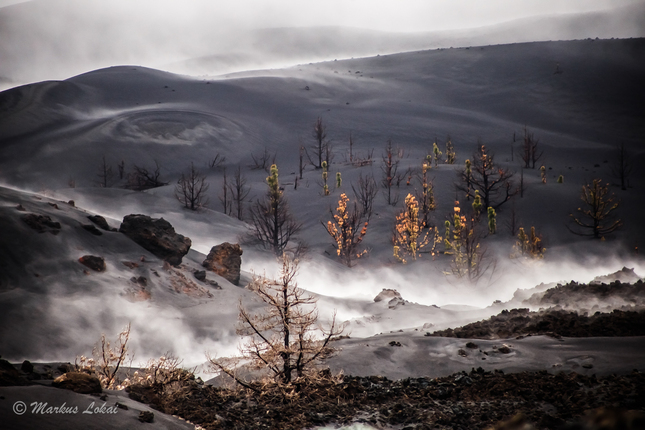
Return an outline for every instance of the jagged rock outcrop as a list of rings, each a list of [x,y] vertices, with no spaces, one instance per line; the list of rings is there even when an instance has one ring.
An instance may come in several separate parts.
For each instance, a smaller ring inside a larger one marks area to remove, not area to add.
[[[387,301],[389,309],[395,309],[409,302],[405,301],[398,291],[394,289],[384,289],[374,298],[374,302]]]
[[[216,273],[235,285],[239,285],[240,276],[241,258],[243,252],[239,244],[233,244],[226,242],[219,245],[213,246],[207,257],[202,264],[206,268]]]
[[[137,214],[134,214],[125,216],[121,225],[119,231],[156,256],[163,259],[172,265],[177,266],[181,263],[182,259],[188,252],[192,243],[190,239],[181,235],[176,233],[172,225],[167,221],[162,218],[155,219],[145,215]]]
[[[102,393],[102,388],[98,378],[82,372],[68,372],[55,379],[52,383],[52,387],[70,390],[79,393],[83,394]]]
[[[604,283],[608,284],[617,281],[624,283],[633,283],[637,282],[641,279],[635,272],[633,268],[622,267],[622,269],[613,273],[607,275],[601,276],[596,276],[589,284],[600,284]]]
[[[386,301],[390,302],[389,301],[395,298],[397,298],[401,299],[402,297],[400,293],[397,290],[393,289],[384,289],[374,298],[374,302]]]

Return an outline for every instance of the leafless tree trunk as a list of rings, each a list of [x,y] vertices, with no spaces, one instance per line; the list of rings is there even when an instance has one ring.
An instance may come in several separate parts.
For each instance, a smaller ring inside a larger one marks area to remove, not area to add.
[[[267,183],[269,188],[265,199],[261,201],[259,199],[251,208],[251,216],[253,224],[253,231],[256,238],[267,247],[273,250],[277,256],[281,256],[292,238],[301,228],[301,224],[294,219],[290,211],[286,200],[279,186],[277,166],[272,165],[270,175],[267,179]]]
[[[227,172],[225,168],[223,171],[223,177],[222,192],[219,199],[223,206],[223,213],[226,215],[231,215],[232,211],[232,203],[231,198],[229,194],[229,186],[227,178]]]
[[[250,192],[250,188],[247,184],[247,180],[241,172],[241,168],[239,165],[234,176],[234,182],[230,186],[232,197],[233,202],[235,203],[236,215],[239,220],[243,220],[244,212],[244,201],[248,196]]]
[[[210,168],[215,168],[217,167],[226,161],[226,157],[225,156],[221,156],[221,154],[217,153],[213,159],[208,162],[209,169]]]
[[[525,126],[524,129],[524,141],[523,146],[522,159],[525,163],[524,168],[535,168],[535,163],[543,156],[543,151],[538,151],[539,140],[534,137],[534,134],[529,132]]]
[[[283,383],[288,384],[296,377],[305,377],[314,367],[315,363],[332,355],[335,350],[329,346],[333,336],[338,336],[344,331],[344,325],[339,325],[334,314],[328,330],[317,328],[318,316],[316,305],[316,299],[297,287],[295,280],[298,268],[298,261],[285,254],[282,258],[282,269],[278,280],[255,277],[250,287],[266,305],[266,312],[261,314],[252,314],[240,304],[239,310],[240,326],[236,332],[247,339],[241,351],[244,357],[252,360],[253,364],[269,369],[275,378]],[[217,369],[223,371],[247,388],[251,388],[248,383],[236,377],[233,371],[215,359],[208,357],[211,364]],[[316,332],[322,333],[322,337],[314,336]]]
[[[124,160],[120,160],[122,161],[118,164],[119,178],[120,180],[124,179],[125,171],[125,162]]]
[[[465,170],[459,174],[464,184],[469,184],[470,186],[457,184],[457,189],[466,193],[468,197],[475,197],[475,191],[478,191],[483,201],[483,212],[487,211],[489,206],[497,209],[520,191],[514,188],[511,180],[513,173],[508,170],[496,166],[493,154],[489,152],[483,144],[479,144],[471,165],[473,169],[469,178]]]
[[[97,183],[99,187],[106,188],[110,186],[113,180],[113,176],[112,167],[107,164],[105,156],[103,156],[97,175]]]
[[[314,154],[317,158],[317,164],[314,166],[317,168],[322,168],[323,155],[325,151],[325,147],[327,144],[325,140],[327,135],[326,132],[326,128],[321,117],[318,117],[314,125],[313,132],[312,134],[316,141],[316,145],[313,150]]]
[[[633,164],[630,159],[627,151],[623,142],[617,146],[617,148],[614,161],[611,167],[612,172],[615,178],[620,179],[621,189],[626,190],[629,183],[629,179],[632,173],[633,168]]]
[[[388,205],[395,205],[398,201],[398,192],[393,195],[393,191],[392,189],[397,180],[398,165],[400,161],[397,156],[397,151],[392,145],[392,141],[388,139],[385,151],[382,157],[382,162],[381,169],[383,173],[382,185],[384,189],[384,194]]]
[[[515,204],[514,200],[511,205],[511,210],[509,220],[506,222],[510,235],[514,237],[517,235],[518,223],[515,205]]]
[[[261,154],[256,155],[252,154],[251,155],[253,162],[253,164],[249,166],[251,169],[256,170],[262,169],[268,172],[268,167],[273,163],[275,163],[276,153],[271,154],[266,146]]]
[[[140,191],[169,184],[160,180],[160,167],[157,161],[155,159],[155,169],[152,171],[148,171],[148,169],[134,165],[133,167],[134,171],[128,175],[128,183],[129,188]]]
[[[352,185],[353,192],[360,206],[361,216],[369,220],[373,212],[373,205],[374,199],[378,191],[376,182],[372,175],[365,176],[364,178],[361,172],[358,179],[357,186]]]
[[[206,177],[201,175],[194,167],[192,162],[188,175],[182,174],[175,188],[175,197],[187,208],[191,210],[196,210],[204,206],[208,203],[208,199],[206,193],[210,185],[205,181]]]

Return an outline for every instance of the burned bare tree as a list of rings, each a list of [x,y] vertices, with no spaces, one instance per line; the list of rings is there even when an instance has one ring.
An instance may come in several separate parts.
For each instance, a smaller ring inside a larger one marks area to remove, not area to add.
[[[250,188],[247,184],[247,180],[241,172],[241,168],[239,165],[233,177],[233,183],[229,185],[231,193],[232,200],[235,205],[235,212],[236,216],[239,220],[243,220],[244,214],[244,203],[250,192]]]
[[[250,154],[253,161],[253,164],[248,167],[254,170],[258,170],[260,169],[267,170],[271,164],[275,164],[276,153],[271,154],[266,146],[261,154]]]
[[[271,166],[271,172],[267,180],[268,190],[265,199],[261,201],[257,200],[255,204],[251,207],[251,215],[253,226],[253,232],[256,238],[265,246],[271,249],[277,256],[281,256],[292,238],[301,228],[301,224],[294,219],[289,209],[288,204],[279,186],[278,177],[278,169],[275,164]]]
[[[511,180],[513,173],[506,169],[497,166],[494,161],[494,155],[486,149],[485,145],[479,144],[472,161],[470,165],[470,173],[465,169],[459,174],[463,184],[457,184],[457,189],[464,192],[468,198],[474,198],[477,190],[483,201],[482,211],[487,211],[489,206],[497,209],[519,192],[519,189],[514,188]]]
[[[222,204],[223,208],[223,213],[226,215],[230,215],[232,212],[232,204],[231,197],[229,193],[229,187],[226,168],[223,168],[223,178],[222,191],[220,195],[219,194],[219,199]]]
[[[125,171],[125,162],[126,161],[122,160],[121,161],[118,165],[119,179],[122,180],[124,179]]]
[[[175,187],[175,197],[183,204],[185,208],[192,210],[196,210],[207,205],[208,201],[206,194],[210,184],[206,181],[206,177],[201,175],[195,168],[192,162],[188,175],[182,174]]]
[[[111,166],[107,164],[105,156],[103,156],[101,163],[98,170],[96,183],[100,186],[98,187],[106,188],[110,186],[112,182],[113,178],[113,174]]]
[[[608,195],[608,186],[603,186],[600,179],[594,179],[591,185],[587,184],[582,187],[581,198],[585,205],[581,208],[578,208],[579,215],[569,214],[575,224],[584,230],[574,230],[567,226],[572,233],[583,236],[592,236],[597,239],[601,239],[606,235],[613,232],[622,225],[622,221],[616,217],[614,211],[619,207],[619,202],[614,201],[614,194]]]
[[[361,216],[365,217],[368,221],[370,219],[373,211],[373,203],[378,191],[376,180],[374,178],[371,174],[365,177],[360,172],[356,186],[352,184],[352,188],[355,196],[360,206]]]
[[[515,206],[515,202],[513,201],[511,206],[511,210],[509,215],[509,219],[505,223],[511,236],[515,237],[517,233],[518,229],[519,223]]]
[[[398,151],[393,146],[391,140],[388,140],[382,159],[381,169],[383,173],[382,185],[384,189],[384,195],[388,205],[395,205],[398,201],[398,193],[393,193],[393,188],[401,179],[399,174],[398,176],[398,166],[400,161],[398,155]]]
[[[208,161],[208,164],[209,168],[216,168],[226,161],[226,157],[221,155],[220,153],[216,153],[215,157],[212,159]]]
[[[529,132],[525,126],[524,128],[524,134],[523,151],[521,155],[525,168],[530,168],[534,169],[537,161],[542,157],[543,151],[538,150],[539,139],[535,138],[533,133]]]
[[[167,182],[163,182],[160,178],[161,173],[159,164],[155,159],[155,166],[154,170],[148,170],[147,168],[134,165],[133,170],[128,176],[128,187],[135,190],[140,191],[148,189],[160,187],[168,184]]]
[[[340,335],[344,329],[344,325],[339,325],[334,314],[328,329],[317,328],[318,316],[315,299],[297,286],[295,280],[298,268],[298,260],[284,254],[282,258],[282,267],[279,280],[270,280],[263,277],[255,277],[250,287],[266,305],[266,312],[258,314],[252,314],[240,304],[239,311],[240,325],[236,333],[248,339],[241,349],[243,357],[251,360],[252,364],[260,368],[268,369],[276,380],[288,385],[296,378],[306,377],[315,370],[315,364],[333,354],[334,350],[330,345],[332,337]],[[255,389],[236,375],[233,371],[219,361],[209,356],[209,361],[216,370],[222,371],[247,388]]]
[[[625,147],[624,143],[620,143],[617,147],[613,164],[611,166],[612,173],[616,179],[620,180],[621,189],[626,190],[629,183],[629,179],[632,173],[633,165],[629,157],[629,155]]]
[[[327,135],[325,126],[321,117],[318,117],[314,124],[312,134],[316,142],[313,148],[313,152],[317,159],[317,164],[314,164],[316,168],[322,168],[322,163],[325,152],[328,145],[325,139]]]

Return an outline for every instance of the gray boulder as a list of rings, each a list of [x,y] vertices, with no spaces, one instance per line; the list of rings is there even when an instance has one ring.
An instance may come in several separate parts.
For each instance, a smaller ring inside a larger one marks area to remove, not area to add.
[[[192,243],[190,239],[181,235],[176,233],[174,229],[170,223],[162,218],[158,219],[154,219],[145,215],[134,214],[125,216],[121,225],[119,231],[156,256],[175,266],[181,264],[183,256],[187,254]]]

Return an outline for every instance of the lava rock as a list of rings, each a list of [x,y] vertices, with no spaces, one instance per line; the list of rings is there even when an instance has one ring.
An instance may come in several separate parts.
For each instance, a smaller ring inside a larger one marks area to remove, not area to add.
[[[206,268],[216,273],[235,285],[239,285],[241,261],[241,256],[243,252],[239,244],[233,244],[226,242],[219,245],[213,246],[207,257],[202,264]]]
[[[89,225],[82,225],[83,229],[84,229],[90,233],[97,236],[101,236],[103,233],[93,225],[91,224],[87,224]]]
[[[0,386],[13,386],[26,385],[27,382],[22,378],[18,370],[10,363],[4,359],[0,359]]]
[[[204,281],[206,280],[206,272],[205,270],[201,270],[201,271],[196,270],[193,274],[196,279],[203,282]]]
[[[181,264],[182,259],[188,252],[192,243],[190,239],[181,235],[176,233],[172,225],[167,221],[162,218],[158,219],[154,219],[145,215],[134,214],[125,216],[121,225],[119,231],[156,256],[175,266]]]
[[[102,388],[99,379],[93,376],[80,372],[68,372],[55,379],[52,383],[52,387],[70,390],[82,394],[102,393]]]
[[[152,412],[148,411],[141,411],[138,418],[140,422],[151,423],[154,421],[154,415]]]
[[[58,222],[52,220],[49,216],[30,213],[22,216],[21,219],[30,227],[40,233],[49,232],[55,235],[59,233],[61,229],[61,224]]]
[[[99,256],[86,255],[79,258],[79,262],[92,270],[99,272],[104,272],[106,269],[106,264],[104,258]]]
[[[33,364],[29,361],[28,360],[24,360],[21,366],[21,370],[26,373],[31,373],[33,372],[34,368]]]
[[[87,218],[92,222],[102,229],[106,231],[112,231],[104,217],[103,217],[99,215],[89,215]]]

